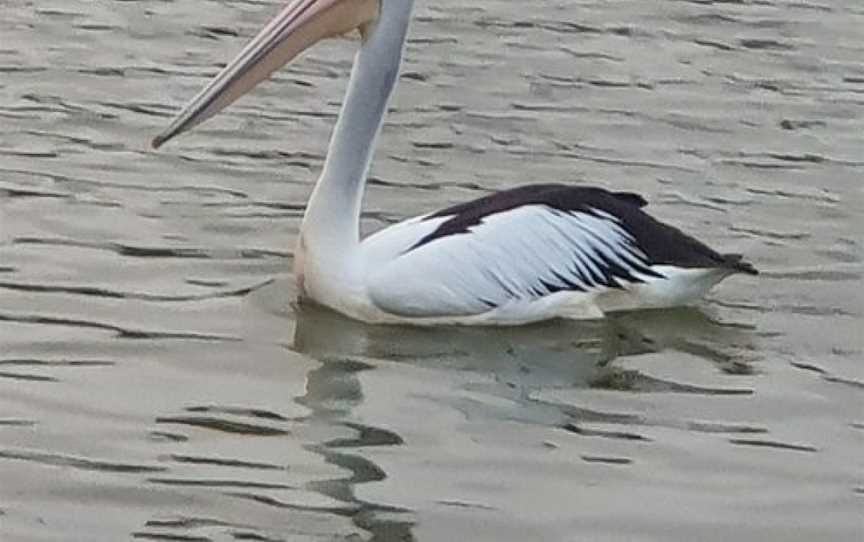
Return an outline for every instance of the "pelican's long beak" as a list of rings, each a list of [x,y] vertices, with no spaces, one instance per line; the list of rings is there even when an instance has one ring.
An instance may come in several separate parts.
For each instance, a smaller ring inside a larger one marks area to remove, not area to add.
[[[194,127],[222,110],[303,51],[324,38],[349,32],[355,29],[363,30],[378,17],[379,0],[292,0],[241,52],[238,56],[219,73],[181,112],[166,130],[152,140],[152,147],[157,148],[172,138]]]

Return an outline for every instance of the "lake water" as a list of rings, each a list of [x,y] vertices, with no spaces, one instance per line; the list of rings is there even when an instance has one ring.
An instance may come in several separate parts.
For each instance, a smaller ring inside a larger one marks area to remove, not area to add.
[[[292,309],[292,250],[306,200],[319,171],[357,42],[342,38],[317,47],[218,118],[154,153],[146,143],[281,5],[274,1],[147,0],[114,2],[4,0],[0,20],[0,537],[1,541],[464,540],[476,541],[859,540],[864,536],[864,250],[864,7],[859,0],[666,1],[419,2],[401,80],[379,147],[365,206],[364,230],[520,183],[557,181],[594,184],[645,194],[653,214],[688,231],[720,250],[745,253],[763,272],[759,277],[732,276],[695,308],[622,314],[603,321],[559,322],[514,329],[423,329],[364,326],[319,309]]]

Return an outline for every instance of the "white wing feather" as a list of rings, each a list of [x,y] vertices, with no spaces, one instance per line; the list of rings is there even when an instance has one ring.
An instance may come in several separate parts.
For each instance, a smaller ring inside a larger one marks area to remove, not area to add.
[[[638,278],[648,265],[645,256],[615,217],[601,212],[563,211],[535,203],[485,217],[466,233],[451,234],[435,239],[416,248],[411,248],[450,217],[429,219],[417,218],[395,225],[364,241],[363,249],[366,259],[368,294],[373,303],[385,312],[408,317],[464,316],[479,314],[514,301],[533,301],[560,289],[589,290],[609,287],[596,278],[609,276],[609,261]]]

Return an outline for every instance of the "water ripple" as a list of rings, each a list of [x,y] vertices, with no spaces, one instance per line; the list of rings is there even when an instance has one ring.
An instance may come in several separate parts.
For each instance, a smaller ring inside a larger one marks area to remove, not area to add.
[[[809,445],[786,443],[777,441],[757,439],[730,439],[729,442],[737,445],[748,446],[781,450],[786,450],[806,452],[818,452],[819,450],[815,447]]]
[[[58,293],[118,299],[135,299],[147,301],[168,302],[185,302],[234,297],[242,297],[273,282],[272,278],[258,284],[234,289],[202,294],[182,295],[161,295],[138,292],[126,292],[96,287],[80,286],[70,286],[35,284],[28,284],[13,282],[0,281],[0,288],[33,293]]]
[[[240,422],[217,417],[205,416],[167,416],[155,418],[156,423],[163,424],[177,424],[213,430],[226,433],[263,436],[278,436],[291,434],[289,430],[260,424],[255,424],[244,422]]]
[[[0,427],[31,427],[37,424],[35,421],[22,419],[8,418],[0,418]]]
[[[89,471],[100,471],[122,473],[143,473],[162,472],[168,470],[164,467],[106,461],[68,455],[30,450],[0,449],[0,459],[28,461],[45,465],[68,467],[75,469]]]
[[[240,338],[211,334],[165,331],[146,331],[121,327],[117,325],[94,321],[62,317],[37,315],[0,313],[0,321],[43,325],[66,326],[96,329],[116,332],[118,338],[151,340],[164,339],[183,340],[216,341],[222,342],[233,341],[240,341]]]
[[[141,258],[215,259],[247,259],[286,258],[291,255],[287,252],[259,249],[210,249],[187,247],[173,247],[139,246],[113,242],[92,242],[60,238],[28,237],[17,237],[12,240],[12,244],[27,245],[51,245],[109,251],[122,256]]]
[[[508,330],[426,329],[362,325],[291,304],[293,278],[285,275],[312,183],[321,168],[357,43],[355,37],[324,42],[201,128],[156,153],[144,145],[276,9],[272,1],[198,2],[6,2],[0,20],[0,307],[0,432],[9,446],[0,449],[0,538],[44,538],[63,525],[75,540],[459,540],[670,539],[788,539],[791,524],[797,537],[852,541],[860,532],[861,479],[857,463],[864,423],[857,408],[864,385],[860,372],[861,193],[864,75],[860,1],[804,2],[798,0],[639,2],[524,3],[498,1],[418,3],[396,96],[382,130],[362,218],[364,231],[497,190],[543,180],[595,184],[645,194],[655,214],[721,250],[746,254],[765,272],[757,279],[732,276],[695,309],[625,313],[597,322],[557,322]]]
[[[211,457],[206,457],[177,454],[172,454],[164,457],[164,459],[183,464],[206,465],[258,470],[278,470],[283,471],[290,468],[286,465],[279,465],[267,463],[256,462],[240,459],[234,459]]]
[[[277,490],[286,489],[297,490],[297,487],[285,484],[262,482],[256,482],[243,480],[203,479],[160,478],[148,478],[147,481],[156,484],[175,486],[202,487],[218,489],[230,488],[249,489],[275,489]]]
[[[567,423],[561,427],[567,431],[582,436],[607,438],[620,440],[650,442],[652,439],[636,433],[623,431],[610,431],[584,428],[574,423]]]
[[[667,392],[712,395],[751,395],[755,392],[751,389],[735,388],[722,388],[706,387],[677,383],[672,381],[655,378],[645,375],[636,370],[615,370],[607,373],[594,380],[592,386],[601,389],[647,393],[663,393]]]

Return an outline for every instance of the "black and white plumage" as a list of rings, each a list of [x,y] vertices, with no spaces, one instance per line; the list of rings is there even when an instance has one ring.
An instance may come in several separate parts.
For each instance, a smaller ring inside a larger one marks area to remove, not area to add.
[[[673,227],[660,223],[641,210],[647,202],[637,194],[586,187],[542,184],[508,190],[396,224],[360,240],[359,221],[362,198],[376,140],[395,86],[413,5],[413,0],[293,0],[202,90],[154,142],[155,147],[211,117],[319,39],[358,28],[363,36],[322,172],[306,210],[294,262],[300,295],[362,321],[381,323],[514,325],[559,317],[571,318],[598,317],[608,311],[645,307],[666,307],[693,301],[731,273],[757,273],[737,255],[721,255]]]
[[[385,312],[405,318],[434,319],[450,317],[520,323],[556,316],[595,317],[608,310],[679,305],[695,299],[727,275],[738,272],[756,274],[756,270],[737,255],[722,255],[677,229],[657,221],[642,210],[646,202],[639,194],[607,191],[603,188],[547,184],[526,186],[497,193],[392,226],[361,242],[378,263],[368,278],[370,301]]]

